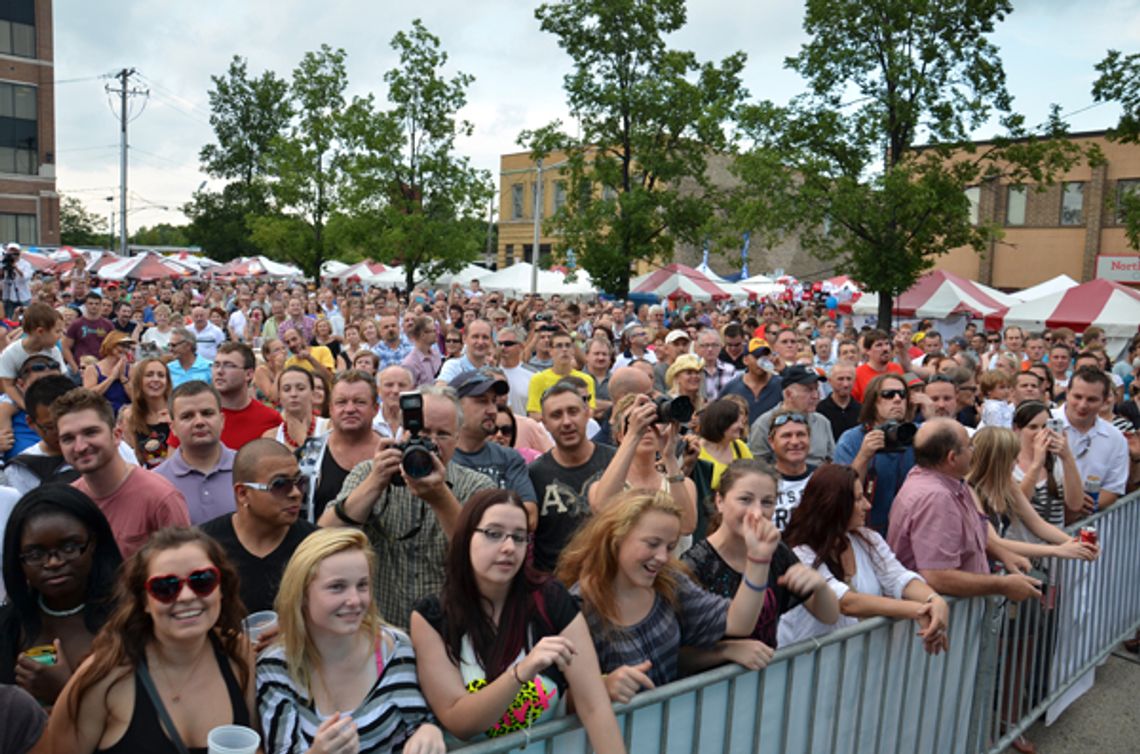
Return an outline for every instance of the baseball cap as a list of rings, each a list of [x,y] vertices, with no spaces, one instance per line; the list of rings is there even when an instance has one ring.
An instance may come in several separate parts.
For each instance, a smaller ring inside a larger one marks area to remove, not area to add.
[[[796,384],[808,386],[818,384],[819,381],[826,381],[827,378],[806,365],[797,364],[785,368],[780,374],[782,385],[787,386],[787,385]]]
[[[763,355],[771,353],[771,348],[766,339],[757,337],[750,339],[748,346],[747,354],[753,356]]]
[[[691,338],[687,331],[678,329],[676,329],[669,332],[665,339],[665,344],[670,344],[683,339],[691,342]]]
[[[477,370],[470,370],[461,373],[452,379],[449,384],[457,393],[460,398],[481,396],[493,389],[497,395],[506,395],[509,391],[509,385],[506,380],[498,378]]]

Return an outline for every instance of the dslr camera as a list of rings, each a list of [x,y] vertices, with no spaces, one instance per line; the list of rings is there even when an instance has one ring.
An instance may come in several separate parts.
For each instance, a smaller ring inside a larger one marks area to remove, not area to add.
[[[654,423],[661,424],[673,422],[686,423],[690,420],[694,412],[693,402],[686,396],[680,395],[678,396],[659,396],[653,399],[657,409],[657,416]]]
[[[403,427],[408,433],[407,439],[394,446],[402,452],[401,468],[410,478],[421,479],[429,475],[434,469],[434,456],[438,454],[438,447],[430,440],[420,436],[424,426],[423,411],[423,397],[420,393],[400,393],[399,398]],[[389,484],[403,487],[404,483],[402,476],[393,475]]]
[[[917,426],[913,423],[895,420],[889,420],[874,428],[883,432],[885,440],[884,446],[880,452],[891,453],[902,452],[912,444],[917,431]]]

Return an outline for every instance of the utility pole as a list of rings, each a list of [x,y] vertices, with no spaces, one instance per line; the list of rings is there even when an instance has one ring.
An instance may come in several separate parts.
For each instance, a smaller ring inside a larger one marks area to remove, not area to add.
[[[128,124],[131,119],[128,110],[128,98],[132,96],[149,96],[149,90],[130,87],[130,78],[138,72],[133,68],[123,68],[115,77],[119,82],[119,88],[115,89],[108,85],[106,91],[110,94],[118,94],[120,98],[120,110],[119,114],[120,128],[120,207],[119,211],[120,227],[120,256],[128,256],[128,246],[127,207]]]

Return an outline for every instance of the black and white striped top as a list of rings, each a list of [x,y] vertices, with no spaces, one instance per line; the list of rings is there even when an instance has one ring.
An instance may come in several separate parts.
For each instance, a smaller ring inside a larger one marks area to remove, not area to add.
[[[361,752],[377,753],[399,750],[420,725],[434,721],[429,708],[419,688],[413,647],[407,634],[386,626],[382,631],[393,642],[390,651],[379,641],[382,663],[380,675],[362,702],[351,714],[357,727]],[[318,713],[309,690],[298,688],[288,673],[283,646],[278,643],[264,650],[258,657],[256,675],[258,712],[261,720],[267,754],[302,754],[311,748],[317,731],[326,717]]]

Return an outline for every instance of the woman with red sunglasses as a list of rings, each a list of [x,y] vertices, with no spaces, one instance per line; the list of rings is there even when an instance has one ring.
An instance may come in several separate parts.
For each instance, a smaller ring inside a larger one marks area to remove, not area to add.
[[[117,607],[94,641],[91,656],[80,666],[59,697],[38,752],[69,754],[147,752],[153,754],[205,753],[208,732],[221,725],[234,724],[255,727],[252,653],[240,627],[245,611],[239,598],[238,577],[219,545],[196,528],[166,528],[155,533],[125,564],[116,585]]]

